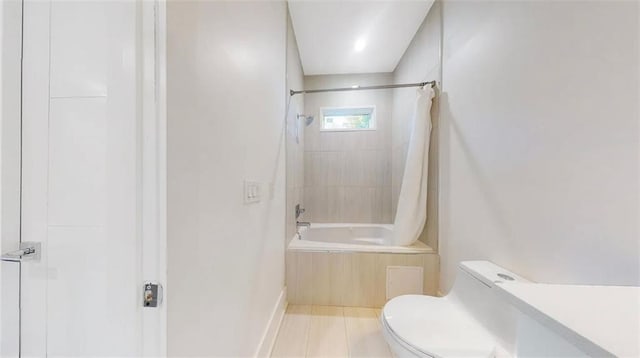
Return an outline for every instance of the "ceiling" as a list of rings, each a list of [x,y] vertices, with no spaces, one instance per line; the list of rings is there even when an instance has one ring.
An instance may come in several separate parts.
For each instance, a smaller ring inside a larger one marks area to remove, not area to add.
[[[408,1],[322,1],[289,1],[289,8],[305,75],[361,73],[390,72],[394,70],[432,5],[434,0]]]

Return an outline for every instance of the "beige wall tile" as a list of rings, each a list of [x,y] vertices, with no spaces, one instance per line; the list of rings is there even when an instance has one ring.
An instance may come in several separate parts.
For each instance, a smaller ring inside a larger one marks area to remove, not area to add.
[[[297,297],[297,253],[287,250],[285,254],[285,285],[287,289],[287,300],[290,302],[298,302]]]
[[[338,186],[343,185],[344,175],[344,153],[335,151],[322,151],[318,152],[304,152],[304,181],[308,187],[325,186]]]
[[[325,223],[340,222],[340,218],[343,217],[344,204],[345,200],[344,195],[345,187],[337,186],[320,186],[316,187],[304,187],[304,201],[307,211],[304,215],[304,220],[319,223]]]
[[[329,305],[340,306],[344,305],[344,296],[349,289],[347,276],[346,275],[346,264],[351,260],[352,254],[348,253],[329,253],[330,275],[330,290]]]
[[[382,207],[380,223],[388,223],[390,224],[394,222],[395,216],[393,215],[393,211],[392,190],[391,186],[383,186],[382,189]]]
[[[293,304],[309,304],[360,307],[382,307],[386,302],[386,266],[419,266],[424,268],[424,294],[437,295],[439,259],[437,254],[396,254],[374,253],[319,253],[287,252],[287,275],[288,301]]]
[[[311,286],[312,292],[312,303],[315,305],[329,305],[331,293],[331,253],[312,253],[312,274],[311,278],[312,282]]]
[[[376,258],[375,275],[376,279],[374,295],[373,294],[374,301],[373,307],[382,307],[386,302],[386,267],[400,265],[404,255],[376,254]]]
[[[373,196],[375,192],[375,188],[369,187],[344,187],[344,200],[342,203],[342,218],[344,222],[363,223],[372,222],[372,211],[374,203],[374,199]]]
[[[385,174],[388,170],[385,166],[389,164],[386,158],[389,154],[387,150],[358,150],[356,151],[350,151],[343,154],[342,169],[344,176],[343,182],[341,184],[347,186],[383,186],[385,183]]]
[[[329,187],[323,187],[305,187],[303,192],[306,212],[304,216],[308,221],[321,223],[329,221],[329,192],[328,194]]]
[[[316,116],[316,121],[305,129],[305,180],[304,201],[310,209],[305,219],[314,222],[347,222],[380,223],[382,219],[391,217],[391,202],[382,195],[383,187],[391,186],[391,156],[390,152],[391,134],[391,91],[365,91],[357,93],[323,93],[305,98],[305,111]],[[320,132],[320,107],[348,106],[352,105],[375,105],[377,126],[376,131]],[[386,84],[391,80],[391,74],[367,74],[361,75],[327,76],[310,76],[305,78],[305,84],[308,88],[331,87],[343,85],[347,83],[372,84]]]
[[[375,301],[373,300],[376,284],[376,260],[377,254],[357,253],[352,255],[348,263],[348,269],[347,279],[349,280],[347,293],[345,292],[343,304],[345,306],[375,307]]]
[[[296,299],[296,303],[303,304],[311,304],[313,301],[313,276],[312,267],[313,269],[312,260],[312,253],[300,252],[295,254],[295,267],[297,268],[296,281],[295,287],[296,291],[295,297]]]
[[[424,262],[424,290],[425,294],[434,296],[438,296],[439,284],[439,278],[440,256],[436,254],[431,254],[429,255],[425,255]]]

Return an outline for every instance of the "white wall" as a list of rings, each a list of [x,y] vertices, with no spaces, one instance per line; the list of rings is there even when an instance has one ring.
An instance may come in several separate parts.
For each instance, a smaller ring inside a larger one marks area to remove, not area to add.
[[[440,215],[440,250],[442,257],[442,286],[445,291],[451,287],[458,262],[467,259],[488,259],[536,281],[562,283],[640,285],[639,239],[638,108],[639,53],[638,2],[569,2],[477,2],[445,1],[443,14],[444,32],[443,93],[441,98]]]
[[[168,352],[170,356],[249,356],[255,353],[284,285],[285,164],[284,131],[286,37],[286,8],[284,2],[253,2],[175,1],[167,4],[168,29],[167,64],[168,96],[168,260]],[[245,179],[263,183],[263,202],[249,205],[243,204],[243,183]]]
[[[362,91],[321,93],[308,94],[305,98],[305,114],[315,116],[314,122],[305,129],[304,184],[304,200],[307,212],[304,218],[313,222],[389,223],[393,221],[391,214],[391,176],[390,165],[391,105],[392,97],[391,90]],[[376,131],[340,131],[336,132],[320,131],[320,107],[365,106],[373,104],[376,108]],[[367,74],[305,76],[305,87],[309,89],[378,85],[391,83],[392,77],[390,73]]]
[[[393,80],[395,84],[428,81],[441,82],[441,63],[440,59],[441,19],[440,2],[435,2],[426,17],[400,61],[393,74]],[[392,217],[395,218],[396,210],[404,173],[406,159],[411,131],[411,126],[416,96],[416,88],[401,88],[393,90],[391,150],[392,206]],[[429,152],[427,211],[427,218],[424,230],[418,239],[434,249],[438,250],[438,182],[439,130],[439,97],[435,97],[431,112],[432,129]]]

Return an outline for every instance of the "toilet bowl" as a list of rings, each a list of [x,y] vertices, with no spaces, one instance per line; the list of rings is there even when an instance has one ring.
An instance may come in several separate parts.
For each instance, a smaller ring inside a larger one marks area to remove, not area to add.
[[[511,281],[528,282],[527,280],[488,261],[467,261],[460,264],[456,281],[450,293],[443,297],[437,297],[418,295],[407,295],[394,298],[384,306],[380,318],[384,337],[396,357],[486,357],[507,356],[513,350],[511,346],[515,339],[513,335],[516,330],[517,318],[514,309],[493,292],[496,282]]]
[[[495,357],[495,343],[490,334],[456,305],[445,299],[426,296],[408,295],[398,297],[389,302],[385,307],[382,317],[383,331],[395,354],[399,357]]]

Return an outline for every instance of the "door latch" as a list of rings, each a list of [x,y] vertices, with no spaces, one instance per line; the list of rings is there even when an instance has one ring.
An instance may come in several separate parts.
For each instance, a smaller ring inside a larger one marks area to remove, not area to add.
[[[21,242],[18,250],[13,251],[5,253],[0,256],[0,261],[13,262],[22,262],[27,260],[36,262],[40,261],[41,255],[41,242]]]
[[[158,307],[162,300],[162,288],[161,284],[153,282],[147,282],[144,284],[143,297],[143,307]]]

